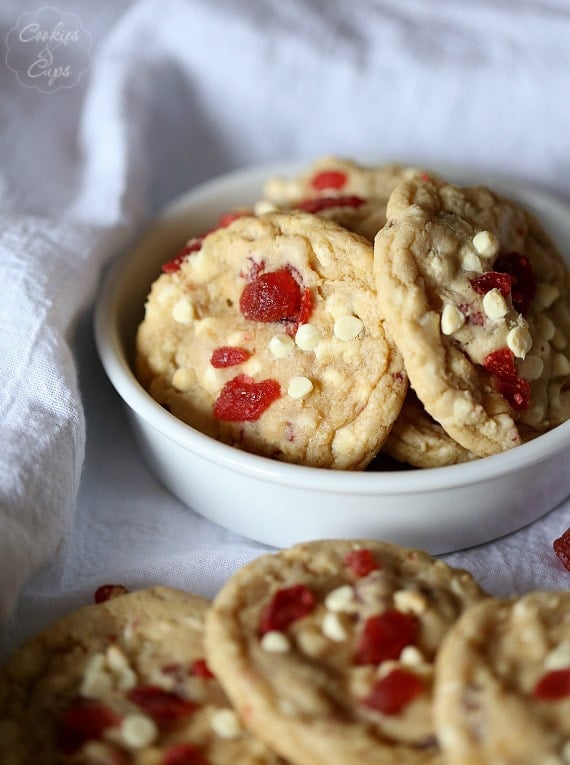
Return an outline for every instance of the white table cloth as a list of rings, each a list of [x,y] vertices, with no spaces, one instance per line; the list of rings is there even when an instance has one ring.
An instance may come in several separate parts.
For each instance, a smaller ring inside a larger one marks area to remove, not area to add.
[[[39,0],[5,0],[0,6],[1,69],[0,132],[0,585],[1,655],[56,616],[90,600],[96,585],[111,581],[135,588],[158,582],[185,587],[211,597],[232,571],[268,548],[214,526],[174,500],[149,474],[133,443],[120,402],[103,374],[94,349],[90,309],[105,265],[168,200],[210,177],[254,163],[316,157],[328,153],[356,157],[370,155],[435,167],[442,163],[497,172],[550,191],[570,202],[570,11],[566,0],[474,0],[470,3],[424,0],[281,0],[277,3],[251,0],[97,0],[57,0],[48,8]],[[490,544],[445,556],[451,563],[469,568],[490,592],[502,596],[539,587],[568,588],[570,575],[552,553],[552,541],[570,525],[569,499],[534,525]]]

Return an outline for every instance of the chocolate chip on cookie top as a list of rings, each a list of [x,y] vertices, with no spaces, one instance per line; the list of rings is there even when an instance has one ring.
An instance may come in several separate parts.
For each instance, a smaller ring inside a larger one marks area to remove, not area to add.
[[[208,659],[246,724],[282,755],[302,763],[331,761],[349,762],[361,757],[364,762],[439,762],[439,753],[431,716],[433,660],[443,636],[464,609],[484,596],[468,573],[453,570],[423,552],[369,540],[316,542],[300,545],[274,555],[264,556],[240,571],[220,592],[207,619],[206,642]]]

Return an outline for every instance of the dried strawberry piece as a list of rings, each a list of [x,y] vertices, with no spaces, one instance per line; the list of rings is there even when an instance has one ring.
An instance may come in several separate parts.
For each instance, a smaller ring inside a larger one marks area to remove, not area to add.
[[[410,614],[403,613],[395,609],[389,609],[382,613],[368,618],[365,624],[357,646],[355,657],[355,664],[360,665],[376,664],[389,659],[398,659],[404,647],[414,644],[418,636],[419,628],[417,619]]]
[[[302,293],[299,313],[297,321],[298,325],[300,325],[308,322],[312,314],[313,308],[313,296],[310,289],[305,289]]]
[[[106,706],[99,704],[88,705],[82,702],[78,702],[67,709],[56,725],[56,744],[62,753],[70,755],[76,752],[89,741],[101,739],[107,729],[117,726],[122,719]]]
[[[417,675],[404,669],[396,668],[376,682],[368,696],[362,700],[365,705],[385,715],[392,716],[397,715],[415,698],[423,692],[424,686],[422,679]]]
[[[224,228],[230,225],[231,223],[240,218],[246,216],[250,214],[250,211],[228,211],[219,216],[217,228]]]
[[[344,172],[336,170],[325,170],[314,175],[309,184],[317,191],[321,191],[327,189],[340,189],[346,185],[348,178],[347,174]]]
[[[525,256],[513,251],[511,253],[499,256],[494,263],[495,270],[507,274],[511,277],[511,287],[512,301],[515,308],[519,313],[525,315],[528,311],[536,294],[537,288],[536,280],[529,259]]]
[[[349,569],[355,576],[360,578],[366,576],[374,570],[379,570],[381,567],[374,558],[371,550],[367,549],[351,550],[345,555],[345,562]]]
[[[223,368],[238,365],[246,361],[250,358],[250,352],[244,348],[229,346],[222,346],[213,351],[210,361],[211,365],[215,368]]]
[[[201,658],[195,660],[190,667],[189,672],[190,675],[200,677],[206,679],[210,679],[214,678],[214,675],[209,668],[205,659]]]
[[[516,376],[516,371],[514,355],[510,349],[506,348],[502,348],[488,354],[484,359],[483,364],[490,373],[501,380],[508,380]]]
[[[226,383],[223,388],[213,406],[213,414],[218,420],[235,422],[256,421],[274,401],[280,397],[281,393],[279,383],[272,379],[256,382],[249,376],[241,374]]]
[[[315,598],[311,590],[304,585],[300,584],[278,590],[263,611],[260,617],[259,630],[260,637],[271,631],[284,631],[292,623],[298,619],[304,617],[312,611],[315,605]]]
[[[504,297],[508,298],[511,293],[511,277],[506,273],[501,273],[493,271],[484,273],[470,280],[470,283],[476,293],[483,295],[493,289],[499,289]]]
[[[532,692],[533,696],[538,699],[548,701],[556,701],[570,696],[570,668],[566,669],[554,670],[542,676],[536,684]]]
[[[529,382],[523,378],[517,376],[514,358],[514,354],[507,348],[502,348],[487,355],[483,361],[483,366],[494,376],[496,389],[510,404],[517,411],[523,411],[529,407],[531,398],[531,387]]]
[[[180,250],[176,256],[161,266],[162,273],[172,273],[179,270],[186,259],[191,253],[199,251],[202,246],[204,237],[198,237],[192,239]]]
[[[202,752],[192,744],[188,743],[181,743],[173,746],[164,753],[161,761],[161,765],[208,765],[208,761]]]
[[[554,551],[566,569],[570,571],[570,527],[558,539],[554,540],[553,545]]]
[[[240,310],[245,317],[254,321],[269,322],[276,322],[296,319],[299,313],[301,305],[301,288],[287,268],[276,271],[262,274],[245,286],[240,298]]]
[[[147,686],[139,686],[128,692],[127,697],[131,702],[140,708],[157,723],[168,722],[174,721],[187,716],[193,713],[197,707],[195,703],[174,693],[166,691],[156,686],[149,685]]]
[[[318,197],[305,200],[297,204],[297,209],[310,213],[315,214],[323,210],[338,207],[346,207],[357,208],[366,203],[364,199],[354,195],[349,196],[323,197]]]
[[[106,584],[98,587],[94,594],[94,600],[96,604],[99,604],[106,601],[125,594],[129,592],[127,588],[120,584]]]

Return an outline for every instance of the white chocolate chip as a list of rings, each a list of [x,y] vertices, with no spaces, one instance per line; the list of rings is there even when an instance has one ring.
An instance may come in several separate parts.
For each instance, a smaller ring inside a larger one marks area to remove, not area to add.
[[[508,305],[503,295],[499,289],[494,288],[483,295],[483,308],[487,316],[491,319],[498,319],[504,317],[508,312]]]
[[[340,614],[330,611],[325,614],[323,619],[322,628],[323,634],[330,639],[336,642],[343,642],[347,637],[347,631],[342,619],[339,615]]]
[[[270,653],[287,653],[290,649],[290,642],[287,636],[282,632],[274,630],[268,632],[263,635],[260,641],[260,645],[263,650]]]
[[[349,585],[342,585],[328,593],[325,599],[325,607],[329,610],[335,612],[349,612],[353,609],[355,601],[355,595],[353,587]]]
[[[403,648],[398,661],[407,666],[413,666],[422,664],[425,662],[425,658],[419,649],[413,645],[408,645]]]
[[[210,725],[213,731],[219,736],[224,739],[233,739],[239,737],[242,733],[242,727],[234,711],[230,709],[219,709],[213,712],[210,721]]]
[[[194,377],[192,372],[186,368],[179,368],[173,373],[171,381],[173,387],[182,392],[187,391],[191,388]]]
[[[552,346],[555,350],[562,351],[566,349],[567,345],[567,338],[559,328],[556,328],[554,335],[550,342]]]
[[[122,650],[117,645],[111,645],[107,648],[105,656],[108,667],[112,670],[118,672],[126,668],[130,668],[128,660]]]
[[[540,378],[544,369],[544,364],[541,358],[536,355],[530,355],[520,362],[518,369],[520,376],[527,380],[535,380]]]
[[[417,615],[423,614],[426,610],[427,606],[427,602],[424,596],[420,593],[414,590],[399,590],[394,593],[393,598],[396,609],[403,612],[411,612]]]
[[[277,210],[277,206],[268,200],[261,200],[256,202],[253,208],[253,211],[256,216],[262,215],[266,213],[273,212]]]
[[[176,322],[183,324],[190,324],[194,317],[194,311],[192,303],[186,298],[182,298],[175,303],[172,309],[172,316]]]
[[[553,355],[551,365],[551,375],[554,377],[560,377],[570,375],[570,361],[565,354],[558,352]]]
[[[560,290],[556,286],[546,283],[538,283],[536,294],[534,301],[534,306],[535,310],[543,310],[551,307],[553,303],[557,300],[560,295]]]
[[[496,236],[491,231],[479,231],[473,238],[473,245],[478,253],[485,258],[493,257],[497,252],[499,247],[499,243]]]
[[[444,335],[450,335],[458,331],[465,324],[465,316],[455,305],[447,303],[444,307],[441,317],[441,330]]]
[[[524,359],[526,355],[532,346],[532,338],[526,326],[522,325],[518,325],[510,330],[507,335],[506,342],[508,347],[513,353],[515,357]]]
[[[121,723],[120,730],[121,737],[124,743],[129,747],[135,749],[141,749],[146,747],[155,741],[158,735],[158,729],[156,723],[149,717],[145,715],[137,713],[125,715]]]
[[[301,399],[310,394],[313,389],[313,383],[307,377],[301,376],[291,378],[288,388],[288,396],[294,399]]]
[[[292,337],[284,333],[280,333],[273,336],[269,342],[269,349],[274,358],[281,359],[288,357],[295,349],[295,342]]]
[[[527,410],[523,412],[521,419],[525,424],[533,426],[534,425],[538,425],[543,420],[544,416],[544,407],[540,404],[537,403],[532,406],[530,406]]]
[[[461,259],[461,266],[464,271],[470,271],[481,272],[481,263],[477,255],[470,249],[466,249],[462,252]]]
[[[556,328],[550,318],[544,314],[539,314],[536,318],[536,324],[538,331],[543,338],[549,341],[553,338],[555,334]]]
[[[564,641],[556,646],[545,656],[544,663],[545,670],[558,670],[570,667],[570,641]]]
[[[99,699],[112,690],[113,683],[110,674],[106,671],[105,664],[105,658],[103,654],[99,653],[92,656],[86,667],[81,686],[79,691],[81,696],[88,699]]]
[[[307,323],[301,325],[298,329],[295,336],[295,343],[301,350],[306,351],[314,349],[319,343],[321,339],[321,332],[318,326],[312,323]]]
[[[346,314],[336,319],[333,330],[335,337],[343,341],[350,341],[354,339],[362,332],[364,325],[362,321],[356,316]]]

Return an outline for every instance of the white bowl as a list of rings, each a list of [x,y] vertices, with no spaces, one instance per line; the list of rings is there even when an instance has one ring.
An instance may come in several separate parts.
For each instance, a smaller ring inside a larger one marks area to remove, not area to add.
[[[433,553],[444,553],[489,541],[526,525],[558,505],[570,492],[570,421],[532,441],[507,452],[465,464],[432,469],[372,472],[332,471],[277,462],[224,445],[181,422],[153,400],[139,384],[132,371],[135,330],[143,315],[145,298],[161,267],[190,236],[211,228],[222,211],[253,203],[260,195],[263,182],[269,175],[297,173],[298,165],[280,165],[237,172],[208,183],[176,200],[144,235],[134,249],[118,259],[107,274],[96,305],[95,328],[98,351],[107,374],[126,406],[139,446],[152,472],[174,495],[204,517],[245,536],[278,547],[317,538],[372,537],[424,548]],[[570,250],[570,210],[559,201],[540,192],[522,188],[499,178],[449,171],[445,176],[462,183],[483,182],[519,200],[537,214],[567,257]]]

